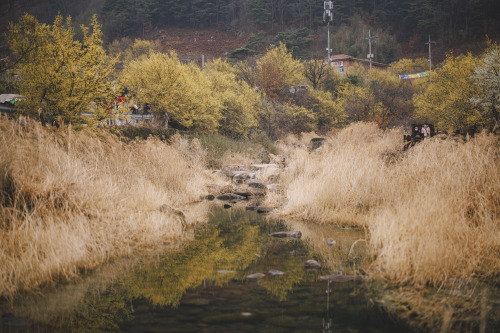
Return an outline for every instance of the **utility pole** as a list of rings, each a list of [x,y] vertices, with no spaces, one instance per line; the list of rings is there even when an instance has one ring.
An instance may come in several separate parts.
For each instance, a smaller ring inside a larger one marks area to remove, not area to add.
[[[333,22],[333,2],[331,1],[324,1],[324,11],[323,20],[327,22],[327,47],[328,61],[328,65],[331,66],[331,53],[332,49],[330,47],[330,22]]]
[[[432,63],[431,58],[432,60],[431,53],[431,44],[436,42],[432,41],[431,42],[431,37],[429,33],[429,39],[427,43],[424,44],[428,44],[428,50],[429,54],[428,58],[429,64],[429,73],[432,69]]]
[[[367,39],[369,44],[369,52],[367,56],[368,59],[369,57],[370,65],[370,71],[372,68],[372,58],[375,56],[372,54],[372,50],[371,45],[372,44],[371,40],[376,38],[376,36],[371,36],[371,30],[369,30],[369,37],[364,39]]]

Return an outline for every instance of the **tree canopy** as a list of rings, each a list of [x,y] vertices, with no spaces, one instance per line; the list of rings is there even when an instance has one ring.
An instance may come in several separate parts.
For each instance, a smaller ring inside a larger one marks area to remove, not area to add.
[[[39,118],[44,123],[50,123],[57,124],[82,122],[81,114],[85,112],[92,112],[101,118],[105,115],[105,104],[110,102],[112,93],[111,76],[115,63],[107,57],[102,45],[102,36],[101,29],[95,15],[89,27],[81,26],[83,37],[81,41],[75,39],[75,34],[69,16],[65,21],[60,14],[55,19],[52,25],[40,23],[35,17],[26,14],[16,23],[10,24],[7,39],[13,55],[13,69],[21,78],[17,83],[20,93],[23,97],[20,107],[22,113]]]
[[[149,103],[155,113],[159,116],[163,116],[168,125],[168,120],[172,120],[187,128],[197,129],[212,132],[218,128],[218,122],[221,116],[221,102],[212,96],[209,87],[209,79],[203,75],[198,67],[182,64],[175,53],[171,52],[170,54],[152,53],[147,56],[132,61],[127,64],[120,75],[120,81],[140,103]]]
[[[423,91],[415,95],[414,100],[417,119],[432,122],[441,129],[446,130],[454,130],[458,129],[463,131],[481,124],[481,115],[472,101],[472,98],[479,95],[479,90],[477,85],[473,82],[472,75],[475,69],[476,61],[474,57],[470,54],[455,57],[451,54],[448,55],[446,60],[441,67],[431,73],[430,80],[423,90]]]

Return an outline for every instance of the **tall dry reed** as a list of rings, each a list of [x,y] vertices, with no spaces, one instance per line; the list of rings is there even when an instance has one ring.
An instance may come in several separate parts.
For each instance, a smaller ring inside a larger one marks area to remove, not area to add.
[[[383,195],[391,199],[374,214],[370,223],[370,231],[374,248],[378,254],[378,261],[385,269],[388,276],[399,281],[436,285],[461,278],[465,279],[499,277],[500,267],[500,162],[498,138],[492,135],[483,134],[463,144],[452,140],[434,140],[415,146],[400,160],[388,169],[388,174],[392,182]]]
[[[0,263],[0,296],[9,296],[18,291],[30,289],[44,283],[74,277],[80,270],[94,267],[98,264],[113,258],[156,247],[183,236],[186,225],[193,222],[176,209],[200,198],[206,181],[206,176],[196,161],[187,161],[178,150],[158,140],[153,139],[123,143],[109,133],[86,130],[75,131],[70,128],[49,130],[29,121],[22,125],[0,118]]]
[[[327,223],[337,223],[364,226],[367,222],[366,211],[380,204],[385,199],[379,191],[386,186],[387,182],[385,171],[386,165],[384,159],[389,155],[400,140],[400,133],[396,131],[384,133],[378,130],[376,124],[362,123],[356,123],[341,131],[338,135],[328,138],[321,148],[310,153],[303,147],[293,151],[290,160],[288,171],[283,177],[287,192],[288,203],[284,208],[285,213],[299,216],[305,218]]]
[[[451,140],[434,139],[418,144],[406,152],[402,151],[402,133],[396,130],[383,132],[373,124],[356,123],[329,138],[320,150],[312,153],[301,150],[297,150],[286,175],[282,176],[283,185],[287,188],[287,202],[283,209],[284,213],[327,223],[344,223],[365,226],[369,229],[370,244],[385,275],[397,281],[437,285],[456,277],[465,278],[498,276],[500,269],[500,174],[499,148],[498,137],[482,134],[464,143]]]

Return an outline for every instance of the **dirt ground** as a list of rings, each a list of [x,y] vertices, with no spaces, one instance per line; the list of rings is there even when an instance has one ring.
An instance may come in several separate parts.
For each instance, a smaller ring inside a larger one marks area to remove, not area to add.
[[[195,30],[196,29],[176,28],[169,27],[152,32],[150,38],[155,40],[159,40],[164,51],[175,50],[182,61],[193,61],[201,63],[203,54],[206,61],[215,58],[224,58],[229,56],[232,51],[240,47],[244,46],[247,42],[249,35],[238,35],[233,32],[222,31],[215,28]]]

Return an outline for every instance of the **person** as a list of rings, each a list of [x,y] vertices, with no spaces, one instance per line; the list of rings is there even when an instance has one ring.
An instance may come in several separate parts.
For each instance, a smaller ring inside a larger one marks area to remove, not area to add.
[[[425,141],[426,140],[430,137],[430,128],[425,122],[424,125],[422,127],[421,131]]]
[[[414,126],[413,131],[412,129],[412,134],[410,134],[414,137],[418,135],[420,135],[420,131],[418,126]]]

